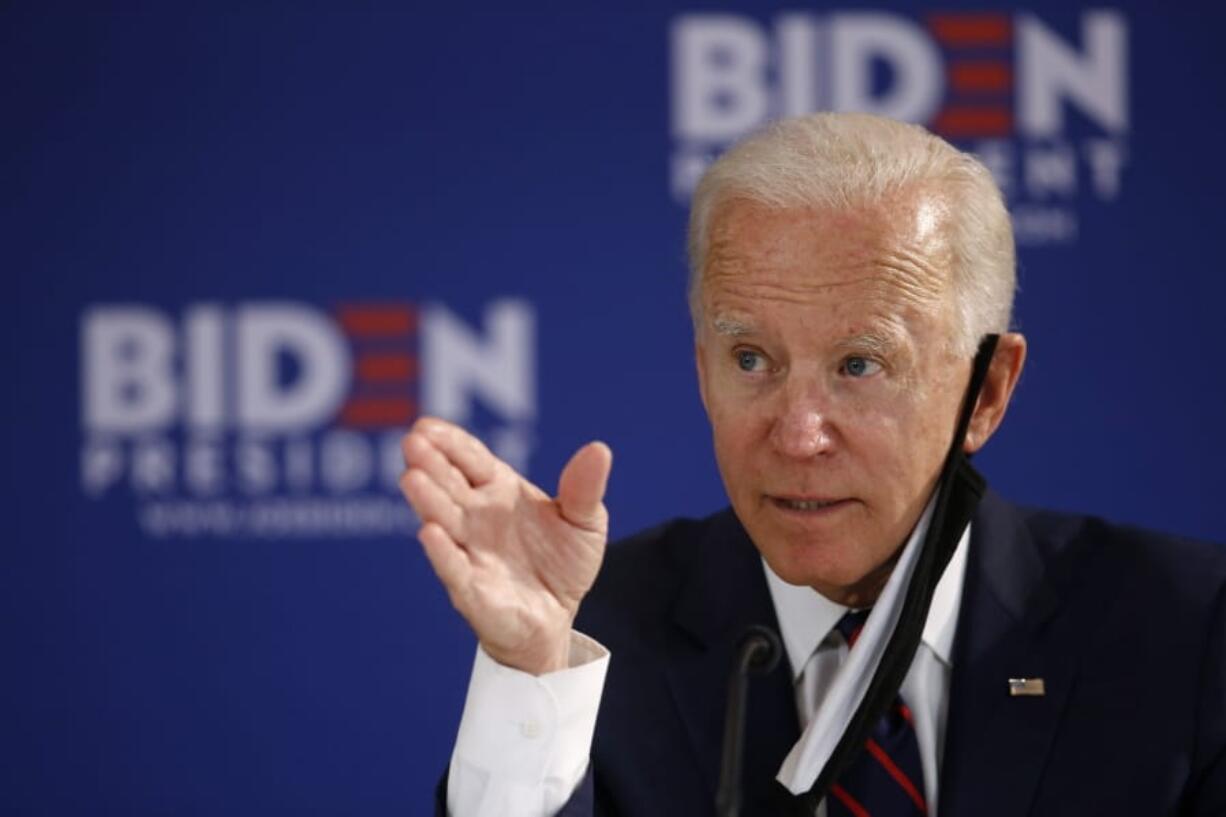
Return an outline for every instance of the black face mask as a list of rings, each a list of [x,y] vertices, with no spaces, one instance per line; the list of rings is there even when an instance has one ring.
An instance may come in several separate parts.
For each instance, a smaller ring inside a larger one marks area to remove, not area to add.
[[[799,815],[811,816],[829,788],[861,751],[875,724],[892,703],[912,662],[920,641],[935,588],[986,488],[986,481],[971,465],[963,449],[967,429],[999,340],[998,334],[984,336],[979,347],[953,439],[937,483],[935,508],[903,601],[899,620],[889,640],[880,663],[869,684],[866,694],[825,766],[808,792],[794,797],[785,792]]]

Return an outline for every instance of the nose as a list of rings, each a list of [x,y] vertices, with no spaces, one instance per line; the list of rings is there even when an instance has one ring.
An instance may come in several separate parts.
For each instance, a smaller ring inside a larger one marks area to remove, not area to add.
[[[829,414],[829,402],[817,386],[789,383],[783,394],[783,406],[773,425],[770,438],[772,444],[778,452],[790,458],[805,459],[832,453],[834,443],[834,431]]]

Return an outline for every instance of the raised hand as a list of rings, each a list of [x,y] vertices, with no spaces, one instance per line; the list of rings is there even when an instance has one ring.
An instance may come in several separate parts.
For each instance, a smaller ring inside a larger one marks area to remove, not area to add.
[[[576,451],[561,473],[555,499],[516,473],[463,428],[435,418],[421,418],[401,441],[407,469],[399,481],[403,493],[423,522],[417,537],[455,606],[472,627],[486,652],[499,663],[537,675],[567,667],[570,631],[580,603],[591,586],[600,566],[606,541],[608,516],[603,499],[613,455],[604,443],[593,442]]]

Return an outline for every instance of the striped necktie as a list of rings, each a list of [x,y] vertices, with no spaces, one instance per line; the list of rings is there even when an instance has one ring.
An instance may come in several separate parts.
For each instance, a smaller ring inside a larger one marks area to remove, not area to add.
[[[876,723],[864,749],[830,789],[826,801],[828,817],[914,817],[927,814],[921,758],[910,711],[897,695],[892,706]],[[835,626],[851,648],[857,639],[870,611],[865,610],[857,612],[849,611]]]

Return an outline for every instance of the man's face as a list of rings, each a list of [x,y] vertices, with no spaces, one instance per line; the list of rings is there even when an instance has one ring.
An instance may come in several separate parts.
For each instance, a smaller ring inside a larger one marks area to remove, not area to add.
[[[774,210],[741,200],[724,205],[714,215],[700,293],[701,312],[696,344],[700,389],[712,426],[718,464],[734,510],[773,570],[789,583],[811,586],[831,599],[856,606],[873,602],[932,492],[952,435],[971,364],[951,352],[956,330],[942,202],[936,197],[913,193],[880,207],[850,211]]]

